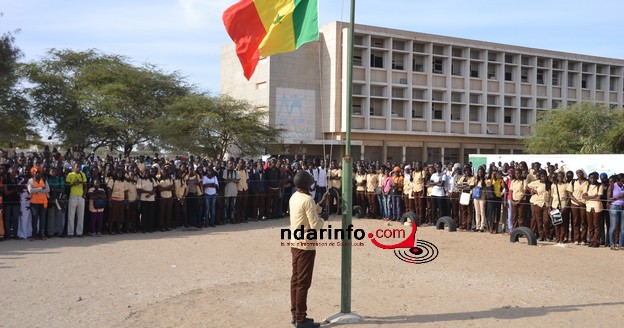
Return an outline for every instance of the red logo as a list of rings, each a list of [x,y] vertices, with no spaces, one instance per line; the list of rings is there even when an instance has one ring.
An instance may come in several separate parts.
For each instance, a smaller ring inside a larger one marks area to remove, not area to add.
[[[373,233],[369,233],[368,236],[374,245],[382,249],[393,249],[396,257],[405,262],[413,264],[424,264],[433,261],[438,255],[438,249],[434,244],[423,240],[416,240],[417,225],[414,221],[412,224],[412,231],[406,239],[398,243],[391,245],[380,244],[375,238],[382,238],[384,234],[380,235],[378,229],[376,237]]]

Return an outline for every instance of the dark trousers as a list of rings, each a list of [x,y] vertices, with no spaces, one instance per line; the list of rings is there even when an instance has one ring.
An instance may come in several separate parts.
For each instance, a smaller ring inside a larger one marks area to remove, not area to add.
[[[248,201],[249,197],[248,190],[244,190],[242,191],[238,191],[238,193],[236,203],[236,216],[237,220],[242,221],[247,221],[246,210],[248,206]]]
[[[155,228],[154,225],[155,221],[156,207],[156,201],[141,201],[141,225],[144,232],[153,232]]]
[[[490,231],[498,232],[498,228],[501,215],[502,198],[495,197],[486,201],[487,211],[488,224]]]
[[[379,208],[377,202],[377,195],[373,192],[367,192],[366,197],[367,195],[368,212],[368,216],[371,218],[375,218],[379,217]]]
[[[45,219],[44,213],[45,209],[43,204],[35,204],[31,203],[30,207],[32,218],[31,216],[32,222],[31,220],[32,228],[32,237],[38,236],[40,237],[44,236],[46,224]]]
[[[173,198],[161,198],[159,201],[159,221],[161,229],[170,229],[171,227],[172,216]]]
[[[187,200],[183,199],[181,200],[174,200],[173,206],[174,214],[174,226],[187,226],[188,224],[188,205]]]
[[[304,322],[307,316],[307,297],[308,291],[311,285],[316,251],[314,250],[303,250],[295,248],[291,248],[292,260],[291,293],[291,312],[294,319],[299,323]]]
[[[449,198],[452,212],[451,215],[457,227],[461,226],[460,225],[460,202],[459,204],[460,198],[460,192],[451,192]]]
[[[468,205],[460,205],[461,215],[461,223],[460,227],[461,229],[470,230],[472,226],[472,214],[473,202],[471,199]]]
[[[432,196],[431,199],[431,213],[432,223],[435,224],[439,218],[447,215],[446,210],[445,200],[444,196]]]
[[[364,209],[366,209],[367,205],[367,201],[366,192],[364,191],[356,191],[356,205],[358,205],[362,207]]]
[[[203,199],[197,194],[193,194],[189,193],[186,197],[186,201],[188,208],[188,213],[190,216],[190,225],[195,227],[199,226],[202,220],[202,213],[200,203]]]
[[[268,187],[267,188],[267,195],[265,211],[266,215],[270,218],[277,218],[279,209],[278,207],[279,205],[279,192],[280,194],[279,188],[275,188],[275,189]]]
[[[424,192],[425,191],[420,191],[422,192],[414,192],[414,201],[415,213],[417,217],[420,222],[426,222],[425,213],[425,199],[423,198]]]
[[[587,237],[589,242],[594,246],[598,246],[600,243],[600,223],[601,219],[602,211],[597,211],[592,208],[590,212],[587,212],[588,232],[592,232]]]
[[[258,220],[263,218],[266,214],[265,215],[266,203],[266,196],[265,192],[255,192],[254,195],[252,218]]]
[[[112,231],[118,232],[120,225],[124,222],[125,206],[125,202],[123,201],[111,200],[111,206],[109,212],[109,224],[108,228],[109,232]]]
[[[525,226],[525,217],[526,209],[525,211],[526,204],[522,203],[516,203],[512,200],[512,229]]]
[[[12,204],[6,205],[5,203],[4,210],[4,225],[5,235],[15,238],[17,237],[18,225],[19,215],[20,211],[20,207],[19,203],[16,205]]]
[[[564,242],[568,237],[569,215],[569,209],[570,208],[566,207],[560,210],[563,221],[560,225],[556,226],[555,225],[556,236],[556,240],[559,244],[560,243]]]
[[[138,201],[132,201],[134,202],[129,202],[125,212],[125,216],[124,229],[128,232],[132,232],[136,230],[137,226],[138,219],[137,215]]]
[[[584,204],[580,205],[571,204],[572,221],[573,237],[573,241],[578,242],[587,242],[587,214],[586,209]]]
[[[102,228],[103,218],[104,212],[102,211],[100,212],[89,212],[90,216],[91,229],[91,233],[100,233],[102,232]]]
[[[414,199],[410,199],[409,196],[409,194],[403,194],[403,200],[404,208],[404,212],[414,212]]]
[[[532,204],[531,206],[532,210],[532,215],[531,226],[534,233],[536,233],[540,240],[550,239],[551,235],[551,221],[549,215],[549,210],[548,206],[540,206]],[[536,230],[533,230],[534,225]]]

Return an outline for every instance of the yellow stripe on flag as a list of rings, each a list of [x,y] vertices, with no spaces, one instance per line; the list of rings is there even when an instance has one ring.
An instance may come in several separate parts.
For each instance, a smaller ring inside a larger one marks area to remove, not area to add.
[[[293,20],[294,4],[294,0],[254,0],[257,11],[267,33],[260,45],[258,50],[261,57],[265,58],[274,54],[290,52],[295,50],[295,41]]]

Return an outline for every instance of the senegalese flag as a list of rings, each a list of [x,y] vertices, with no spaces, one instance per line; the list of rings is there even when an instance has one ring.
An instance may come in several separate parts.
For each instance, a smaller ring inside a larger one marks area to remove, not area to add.
[[[260,58],[265,58],[272,55],[294,51],[307,42],[318,40],[318,7],[317,0],[242,0],[226,10],[223,14],[223,22],[228,33],[236,45],[236,51],[244,71],[244,76],[249,80],[253,74]]]

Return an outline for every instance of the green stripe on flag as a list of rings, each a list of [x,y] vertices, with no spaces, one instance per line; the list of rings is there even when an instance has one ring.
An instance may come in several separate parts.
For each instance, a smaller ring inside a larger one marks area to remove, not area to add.
[[[317,0],[294,0],[295,6],[293,14],[293,19],[295,42],[295,48],[298,49],[303,44],[312,41],[317,41],[319,36],[318,23],[318,7]]]

